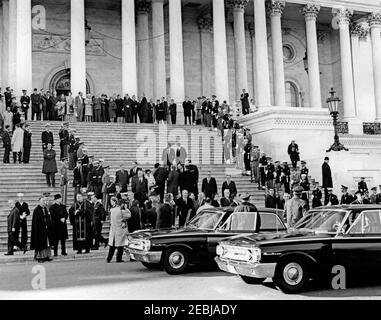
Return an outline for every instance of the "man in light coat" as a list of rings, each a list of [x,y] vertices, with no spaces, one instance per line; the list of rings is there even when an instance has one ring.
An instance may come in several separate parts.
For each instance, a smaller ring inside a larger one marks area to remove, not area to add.
[[[307,210],[306,209],[306,205],[305,201],[301,199],[304,190],[302,186],[298,186],[294,188],[293,193],[294,194],[293,198],[286,202],[285,207],[285,214],[287,218],[287,224],[289,228],[290,228],[294,227],[299,220],[303,217]]]
[[[78,96],[75,98],[74,107],[78,116],[78,121],[83,121],[84,119],[84,104],[83,93],[81,92],[79,92]]]
[[[14,163],[16,164],[17,158],[19,163],[22,163],[23,142],[24,140],[24,130],[20,127],[20,123],[16,125],[16,129],[14,132],[12,136],[11,144],[12,148],[13,156]]]

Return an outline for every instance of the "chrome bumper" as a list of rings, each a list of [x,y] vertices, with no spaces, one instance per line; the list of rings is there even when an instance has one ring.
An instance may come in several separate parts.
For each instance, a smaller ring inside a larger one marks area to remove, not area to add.
[[[273,278],[275,273],[276,263],[259,263],[255,264],[243,262],[238,262],[229,260],[221,259],[220,257],[216,257],[215,260],[221,270],[229,273],[241,275],[250,277],[259,278]]]
[[[137,261],[149,263],[160,263],[161,261],[162,251],[142,251],[130,249],[127,248],[128,251],[132,259],[136,260]]]

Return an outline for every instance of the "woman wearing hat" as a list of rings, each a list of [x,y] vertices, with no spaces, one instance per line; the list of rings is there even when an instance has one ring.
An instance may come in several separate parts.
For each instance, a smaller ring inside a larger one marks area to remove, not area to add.
[[[128,233],[128,226],[127,221],[131,216],[131,212],[127,209],[122,206],[123,202],[119,200],[115,197],[112,197],[110,201],[111,205],[110,218],[109,246],[110,246],[108,255],[107,262],[110,263],[113,257],[116,249],[117,251],[117,263],[125,262],[122,259],[125,242],[126,237]]]

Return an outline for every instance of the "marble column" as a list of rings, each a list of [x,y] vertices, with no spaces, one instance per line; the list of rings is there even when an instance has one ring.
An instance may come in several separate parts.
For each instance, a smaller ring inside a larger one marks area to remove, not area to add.
[[[17,96],[21,96],[22,90],[26,89],[28,93],[31,94],[33,89],[32,86],[32,35],[31,12],[32,9],[31,0],[17,0],[17,38],[16,69],[16,79],[15,92]],[[31,116],[31,108],[29,108],[29,120]]]
[[[71,0],[71,91],[73,92],[73,96],[77,96],[80,91],[86,96],[86,57],[85,34],[85,0]]]
[[[153,55],[153,98],[156,100],[162,97],[166,97],[166,70],[165,47],[164,24],[164,17],[163,0],[152,0],[152,21]]]
[[[210,50],[210,44],[212,40],[213,22],[211,15],[199,17],[197,21],[200,34],[200,39],[201,61],[201,89],[202,95],[206,96],[210,96],[214,94],[213,73],[214,75],[213,56]]]
[[[225,17],[225,5],[224,0],[213,0],[213,22],[214,44],[214,55],[215,77],[215,93],[220,102],[225,100],[230,102],[229,95],[228,67],[227,58],[226,26]]]
[[[235,76],[236,80],[235,83],[236,95],[235,99],[239,100],[243,89],[248,90],[247,71],[246,48],[245,25],[244,20],[244,16],[245,8],[248,4],[248,0],[230,0],[229,3],[232,8],[233,12],[234,24],[234,32],[235,54]]]
[[[272,45],[273,67],[273,75],[274,97],[274,104],[277,106],[285,106],[286,104],[285,84],[284,67],[283,44],[282,37],[281,18],[283,11],[285,7],[285,0],[272,0],[270,3],[269,10],[271,22]]]
[[[9,0],[9,33],[8,40],[9,38],[8,55],[8,85],[15,90],[16,82],[16,64],[17,42],[17,1],[13,0]],[[17,92],[14,93],[17,94]]]
[[[3,29],[2,38],[3,39],[2,52],[2,85],[3,91],[8,85],[9,87],[9,80],[8,76],[9,68],[8,69],[9,63],[9,0],[3,0],[2,5],[3,3],[2,20]]]
[[[350,37],[349,26],[350,20],[353,14],[353,11],[345,8],[335,8],[332,10],[333,16],[337,18],[339,23],[340,37],[340,49],[341,61],[342,83],[343,93],[344,115],[343,114],[344,120],[350,120],[356,118],[356,113],[354,91],[353,66],[352,68],[351,42]]]
[[[320,83],[320,79],[319,58],[318,51],[317,34],[316,25],[317,17],[320,11],[320,6],[313,4],[308,4],[301,9],[302,13],[305,17],[306,27],[307,47],[308,65],[309,87],[309,102],[311,108],[322,108],[321,88]]]
[[[146,0],[137,2],[137,40],[138,62],[138,92],[139,96],[144,95],[149,98],[152,97],[152,93],[150,89],[150,59],[149,36],[148,15],[150,7]]]
[[[256,74],[261,76],[256,78],[261,81],[256,81],[256,95],[257,99],[256,104],[262,106],[271,105],[271,100],[270,81],[269,72],[268,49],[267,36],[266,15],[265,0],[254,0],[254,8],[255,30],[256,63]]]
[[[256,73],[256,69],[255,64],[256,66],[256,62],[255,37],[255,31],[254,24],[249,22],[248,27],[250,35],[251,43],[252,63],[252,68],[253,72],[252,72],[253,94],[252,96],[256,105],[257,101],[256,90],[255,88],[256,84],[256,79],[258,79],[258,75]]]
[[[135,0],[122,0],[122,86],[123,94],[129,94],[130,96],[137,95],[137,75],[136,52],[136,42],[135,19]]]
[[[182,14],[182,6],[181,1],[177,0],[169,0],[169,36],[170,58],[170,94],[172,99],[177,103],[182,103],[185,98],[184,58],[183,51],[183,37]]]
[[[3,52],[3,42],[4,26],[2,21],[0,21],[0,54],[4,53]],[[5,84],[3,80],[3,57],[0,57],[0,88],[5,88]],[[3,3],[1,0],[0,5],[0,18],[3,19]],[[0,102],[0,109],[1,109],[2,104]],[[4,110],[0,110],[0,111],[1,112]]]
[[[373,61],[373,73],[375,94],[376,112],[376,121],[381,121],[381,54],[380,56],[381,50],[381,12],[374,12],[369,16],[369,20],[371,32],[372,51]]]

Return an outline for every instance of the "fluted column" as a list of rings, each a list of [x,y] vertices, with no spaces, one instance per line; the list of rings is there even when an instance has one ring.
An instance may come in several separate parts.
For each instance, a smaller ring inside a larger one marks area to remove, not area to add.
[[[123,94],[137,95],[137,74],[136,51],[136,42],[135,19],[135,0],[122,0],[122,86]]]
[[[212,55],[210,51],[210,45],[212,38],[213,25],[213,21],[210,15],[199,17],[197,21],[200,34],[201,63],[202,95],[207,96],[211,96],[214,92],[213,76],[214,72],[213,59]]]
[[[85,0],[71,0],[71,88],[73,95],[77,95],[81,91],[85,96],[86,92],[86,57],[85,34]]]
[[[376,121],[381,121],[381,12],[375,12],[370,15],[369,19],[371,31],[372,51],[373,57],[373,63],[374,85],[375,92],[376,114]]]
[[[147,1],[143,0],[138,2],[137,7],[137,40],[138,62],[138,92],[139,96],[144,95],[148,97],[153,97],[150,89],[150,59],[149,38],[149,34],[148,15],[150,7]]]
[[[284,65],[283,46],[282,37],[281,18],[285,5],[285,0],[272,0],[270,3],[269,10],[271,21],[272,44],[273,66],[273,74],[274,96],[274,104],[277,106],[285,106],[286,104],[285,86]]]
[[[26,89],[29,94],[32,92],[32,35],[31,12],[32,9],[31,0],[17,0],[17,38],[16,69],[16,79],[15,92],[17,96],[21,95],[22,90]],[[31,107],[29,111],[31,114]]]
[[[225,100],[229,102],[229,86],[228,75],[227,52],[226,35],[225,12],[225,7],[224,0],[213,0],[213,21],[214,43],[214,55],[215,77],[215,89],[217,97],[221,101]]]
[[[15,89],[16,83],[16,64],[17,42],[17,1],[13,0],[9,0],[9,35],[8,58],[8,84],[11,88]]]
[[[351,52],[351,43],[350,39],[349,26],[350,20],[353,14],[353,11],[345,8],[334,8],[332,11],[333,15],[338,19],[340,32],[340,48],[341,62],[342,82],[343,92],[344,114],[344,119],[347,120],[355,118],[356,114],[355,103],[354,91],[353,78],[353,72]]]
[[[267,36],[266,15],[265,0],[254,0],[254,8],[255,30],[256,61],[256,72],[259,77],[257,77],[256,86],[256,90],[257,104],[261,106],[266,105],[271,105],[270,81],[269,72],[268,51]]]
[[[306,25],[307,47],[308,65],[309,87],[309,95],[310,107],[315,108],[321,108],[322,104],[320,80],[319,58],[318,51],[317,36],[316,23],[317,17],[320,11],[320,6],[313,4],[308,4],[302,8],[302,13],[305,17]]]
[[[153,48],[153,90],[154,100],[159,99],[166,96],[166,70],[165,49],[164,26],[164,21],[163,0],[152,0],[152,26]]]
[[[252,71],[253,95],[253,99],[255,104],[257,103],[257,99],[256,86],[256,82],[258,78],[258,76],[256,72],[256,66],[255,68],[256,62],[256,58],[255,39],[255,30],[253,22],[248,25],[248,27],[250,35],[251,42],[252,62],[252,67],[253,73]]]
[[[170,83],[171,97],[178,103],[183,102],[185,98],[184,58],[183,51],[183,37],[182,14],[182,10],[181,1],[177,0],[169,0],[169,36],[170,42]]]
[[[245,29],[244,16],[245,8],[248,3],[248,0],[229,0],[229,3],[232,8],[233,12],[234,22],[234,29],[235,51],[235,72],[236,80],[235,84],[236,94],[236,100],[239,100],[243,89],[247,90],[247,72],[246,49]]]
[[[8,63],[9,45],[9,0],[4,0],[2,3],[2,17],[1,15],[2,21],[1,20],[2,26],[2,46],[1,50],[2,58],[1,56],[2,64],[2,71],[1,69],[2,77],[2,88],[5,89],[8,85],[9,84],[8,79],[8,69],[9,61]]]

